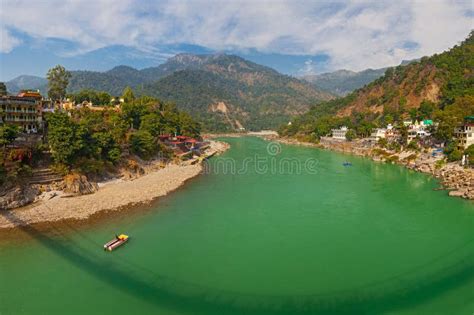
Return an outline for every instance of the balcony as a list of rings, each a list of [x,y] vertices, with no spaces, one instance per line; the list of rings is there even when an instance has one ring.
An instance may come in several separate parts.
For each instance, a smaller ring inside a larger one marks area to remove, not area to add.
[[[6,122],[37,122],[37,119],[33,117],[22,117],[24,118],[16,117],[8,117],[8,116],[4,118],[5,123]]]
[[[3,109],[3,112],[8,113],[31,113],[35,114],[37,112],[36,109],[18,109],[6,108],[8,109]]]

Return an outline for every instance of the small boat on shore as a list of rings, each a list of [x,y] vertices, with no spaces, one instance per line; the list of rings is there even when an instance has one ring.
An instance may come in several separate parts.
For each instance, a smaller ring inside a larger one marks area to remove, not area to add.
[[[104,250],[112,251],[113,250],[124,244],[128,241],[129,237],[130,236],[123,234],[119,234],[121,235],[116,235],[114,239],[104,244]]]

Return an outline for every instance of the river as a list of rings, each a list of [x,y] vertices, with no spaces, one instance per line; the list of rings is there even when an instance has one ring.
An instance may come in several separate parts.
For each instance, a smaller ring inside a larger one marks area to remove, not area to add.
[[[393,165],[377,163],[363,158],[310,148],[282,145],[251,137],[223,139],[232,145],[224,155],[209,160],[204,174],[192,180],[179,190],[145,208],[110,213],[109,217],[89,224],[66,222],[52,225],[48,228],[26,227],[10,233],[16,235],[0,243],[0,314],[316,314],[472,314],[474,306],[474,204],[470,201],[448,197],[446,191],[435,191],[436,179]],[[130,242],[112,253],[104,252],[100,247],[115,234],[124,232],[131,236]]]

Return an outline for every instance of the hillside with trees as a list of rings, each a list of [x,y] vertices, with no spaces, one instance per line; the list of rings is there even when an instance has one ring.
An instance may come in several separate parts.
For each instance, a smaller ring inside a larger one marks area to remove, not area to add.
[[[400,123],[402,119],[432,119],[439,123],[438,127],[434,135],[439,141],[450,142],[452,138],[454,127],[461,123],[464,117],[474,113],[474,46],[473,31],[468,38],[460,44],[445,52],[428,57],[424,57],[419,61],[402,66],[387,69],[384,76],[344,97],[319,104],[314,106],[305,114],[295,119],[292,124],[280,127],[280,133],[285,136],[298,136],[310,138],[316,141],[320,137],[328,134],[331,128],[346,125],[355,130],[357,137],[365,137],[369,135],[372,128],[383,126],[389,123]]]
[[[109,93],[85,90],[67,96],[79,103],[83,101],[94,102],[100,110],[92,110],[87,107],[78,107],[74,109],[43,113],[45,124],[40,127],[42,136],[33,135],[31,143],[11,147],[20,134],[20,127],[0,122],[0,185],[8,183],[8,187],[29,177],[32,171],[39,164],[51,164],[56,172],[63,175],[74,173],[101,176],[109,172],[113,172],[137,157],[146,160],[154,158],[159,154],[164,159],[172,157],[172,152],[159,141],[159,136],[165,134],[173,134],[199,138],[201,127],[188,113],[178,110],[173,103],[164,102],[149,96],[135,97],[132,88],[126,87],[121,96],[122,101],[119,108],[110,103],[111,99]],[[48,79],[47,94],[55,103],[64,100],[71,75],[64,67],[58,65],[48,71]],[[1,95],[6,94],[7,90],[5,84],[0,84]]]
[[[308,84],[291,77],[283,75],[269,68],[252,63],[236,56],[219,55],[209,59],[205,59],[201,64],[194,60],[194,68],[178,71],[152,84],[143,86],[142,93],[152,95],[164,100],[174,100],[179,108],[187,111],[198,117],[209,129],[226,130],[233,130],[243,127],[247,129],[254,130],[277,127],[280,123],[287,122],[292,116],[302,113],[308,109],[309,105],[324,99],[330,99],[331,95],[314,89]]]

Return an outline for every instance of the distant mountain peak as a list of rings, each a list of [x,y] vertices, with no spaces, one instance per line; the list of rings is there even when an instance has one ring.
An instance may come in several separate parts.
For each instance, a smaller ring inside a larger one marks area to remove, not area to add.
[[[107,71],[106,72],[106,73],[110,73],[126,71],[136,71],[136,72],[140,71],[130,66],[124,65],[118,65],[120,66],[115,66],[115,67]]]

